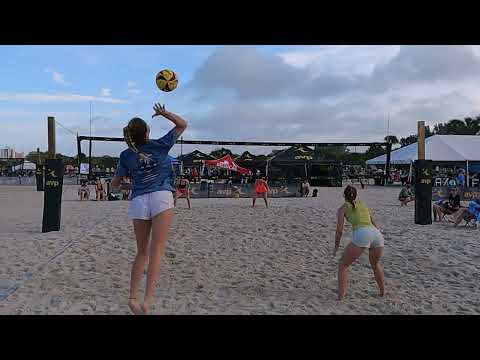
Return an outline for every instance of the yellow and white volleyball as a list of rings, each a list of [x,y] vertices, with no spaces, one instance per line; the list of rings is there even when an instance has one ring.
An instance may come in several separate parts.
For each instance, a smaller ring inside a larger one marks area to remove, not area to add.
[[[178,79],[176,75],[172,70],[164,69],[159,72],[156,76],[156,83],[158,88],[162,91],[169,92],[173,91],[177,87],[178,83]]]

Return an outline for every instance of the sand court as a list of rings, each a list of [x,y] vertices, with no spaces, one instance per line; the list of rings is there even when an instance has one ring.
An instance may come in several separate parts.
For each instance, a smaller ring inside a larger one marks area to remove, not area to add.
[[[347,224],[337,258],[332,256],[335,231],[335,212],[342,202],[342,188],[319,188],[318,197],[270,199],[268,210],[261,201],[252,210],[251,199],[192,199],[192,210],[188,210],[185,200],[179,199],[158,284],[154,314],[480,314],[480,231],[436,223],[430,226],[414,225],[412,204],[400,208],[397,199],[399,188],[369,187],[359,191],[359,198],[367,204],[385,236],[384,263],[387,295],[380,299],[366,253],[349,269],[349,291],[343,303],[336,300],[338,259],[351,237],[351,229]],[[43,194],[25,186],[1,186],[0,192],[0,293],[9,296],[0,302],[0,314],[130,314],[127,306],[131,264],[136,250],[131,223],[127,217],[128,201],[103,202],[77,201],[77,186],[65,186],[62,207],[62,227],[60,232],[41,233]]]

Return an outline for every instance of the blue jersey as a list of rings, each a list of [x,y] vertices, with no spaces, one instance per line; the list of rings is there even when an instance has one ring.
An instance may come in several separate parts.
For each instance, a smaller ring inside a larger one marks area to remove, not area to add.
[[[120,176],[129,176],[132,180],[132,189],[131,198],[157,191],[176,191],[172,184],[173,173],[170,159],[168,157],[168,153],[175,143],[177,139],[175,128],[158,140],[150,140],[145,144],[139,147],[139,155],[130,149],[124,150],[120,155],[119,163],[115,175]]]

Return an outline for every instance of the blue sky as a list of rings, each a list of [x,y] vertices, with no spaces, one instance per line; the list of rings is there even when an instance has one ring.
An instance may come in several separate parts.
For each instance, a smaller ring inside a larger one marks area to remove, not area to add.
[[[390,132],[400,137],[415,132],[416,121],[421,119],[431,123],[480,114],[480,102],[476,91],[480,73],[480,55],[478,46],[220,46],[0,46],[0,120],[3,126],[0,132],[0,146],[6,145],[27,152],[38,148],[46,149],[46,117],[52,116],[72,131],[88,135],[89,104],[92,100],[94,135],[121,136],[121,129],[132,116],[140,116],[151,122],[151,105],[157,101],[166,104],[169,109],[186,117],[190,124],[185,139],[296,141],[379,141],[386,135],[386,117],[391,114]],[[162,93],[155,86],[155,74],[164,67],[174,70],[180,78],[179,88],[171,93]],[[59,127],[57,136],[58,152],[75,153],[75,137]],[[94,153],[116,154],[121,148],[121,144],[97,144]],[[170,126],[167,121],[156,121],[152,122],[152,136],[161,136]]]

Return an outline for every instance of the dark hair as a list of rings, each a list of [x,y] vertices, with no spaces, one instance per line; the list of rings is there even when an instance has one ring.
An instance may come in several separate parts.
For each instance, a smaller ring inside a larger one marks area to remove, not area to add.
[[[352,204],[352,206],[355,210],[355,206],[354,201],[355,200],[357,196],[357,192],[356,188],[348,184],[344,191],[344,196],[346,201]]]
[[[127,126],[123,128],[124,137],[125,141],[130,149],[138,154],[140,146],[146,143],[146,135],[148,130],[148,126],[146,122],[141,118],[135,117],[130,120]]]

